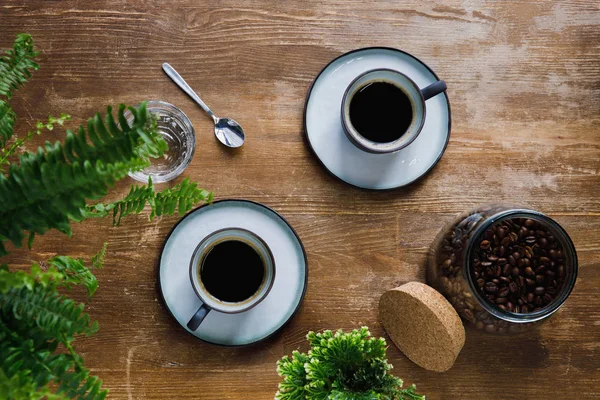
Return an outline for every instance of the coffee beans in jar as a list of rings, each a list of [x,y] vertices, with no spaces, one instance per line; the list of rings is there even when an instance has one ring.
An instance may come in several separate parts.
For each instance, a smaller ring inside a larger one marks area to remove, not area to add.
[[[503,334],[520,332],[529,329],[554,313],[568,297],[574,285],[577,274],[577,258],[572,242],[564,229],[550,218],[538,212],[517,206],[500,204],[483,206],[462,214],[439,233],[431,249],[428,260],[427,273],[428,283],[442,293],[455,308],[467,325],[491,333]]]

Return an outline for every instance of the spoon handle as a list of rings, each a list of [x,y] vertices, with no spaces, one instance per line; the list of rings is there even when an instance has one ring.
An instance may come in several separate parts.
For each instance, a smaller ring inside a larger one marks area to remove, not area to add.
[[[214,119],[216,118],[213,112],[209,108],[186,82],[179,74],[178,72],[167,63],[163,63],[162,68],[167,75],[189,96],[207,113]]]

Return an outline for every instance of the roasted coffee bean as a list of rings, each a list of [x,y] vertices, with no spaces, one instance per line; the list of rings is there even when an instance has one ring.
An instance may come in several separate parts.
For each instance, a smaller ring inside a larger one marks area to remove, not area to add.
[[[541,306],[543,303],[541,296],[537,296],[535,299],[535,305],[537,306]]]
[[[494,293],[498,291],[498,287],[495,283],[491,282],[489,282],[485,284],[485,290],[489,293]]]
[[[490,242],[487,240],[483,240],[480,244],[480,248],[484,250],[486,250],[490,248]]]
[[[536,274],[543,272],[546,268],[546,266],[542,265],[540,266],[538,266],[535,270]]]
[[[498,239],[503,240],[506,235],[506,229],[505,231],[504,227],[498,227],[496,234],[498,238]]]
[[[535,274],[531,267],[526,267],[524,271],[526,275],[530,276],[534,276]]]
[[[509,295],[510,291],[508,287],[504,287],[500,289],[499,288],[498,295],[500,297],[507,297]]]
[[[480,265],[485,268],[488,267],[492,266],[493,265],[492,262],[486,261],[482,262],[481,261]]]
[[[535,288],[535,294],[538,295],[543,295],[545,292],[545,288],[541,286],[539,286]]]
[[[526,221],[525,219],[524,225],[529,228],[532,228],[536,226],[536,225],[535,221],[531,220],[532,219],[527,219]]]
[[[533,279],[527,278],[525,280],[526,285],[529,286],[534,286],[536,283]]]
[[[547,293],[545,295],[544,293],[543,299],[546,304],[550,303],[551,302],[553,298],[551,294]]]
[[[514,267],[511,272],[512,276],[514,277],[518,277],[520,273],[520,272],[519,268],[515,267]]]
[[[476,321],[475,317],[473,313],[470,309],[464,309],[462,312],[462,316],[470,322],[475,323]]]
[[[534,301],[534,297],[535,298],[533,293],[528,293],[526,299],[525,303],[531,303]]]
[[[499,281],[506,283],[507,283],[507,284],[512,282],[511,279],[505,276],[500,276],[499,279]]]
[[[543,275],[536,275],[536,282],[537,284],[541,284],[543,283],[545,279]]]
[[[516,283],[511,281],[508,287],[510,292],[512,293],[516,293],[518,290],[517,284]]]
[[[498,304],[504,304],[509,301],[508,300],[506,297],[499,297],[495,299],[495,303]]]

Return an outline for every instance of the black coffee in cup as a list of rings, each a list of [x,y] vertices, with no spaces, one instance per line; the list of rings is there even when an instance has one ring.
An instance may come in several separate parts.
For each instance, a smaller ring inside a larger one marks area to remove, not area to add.
[[[401,88],[390,82],[382,81],[369,82],[356,91],[350,102],[349,111],[350,122],[356,131],[365,138],[373,142],[382,143],[388,143],[396,140],[406,133],[413,120],[413,107],[407,94]]]
[[[207,253],[201,262],[200,274],[200,280],[208,292],[217,299],[226,302],[240,302],[249,298],[258,291],[265,277],[265,263],[261,256],[254,247],[244,241],[231,239],[222,241],[214,245]]]

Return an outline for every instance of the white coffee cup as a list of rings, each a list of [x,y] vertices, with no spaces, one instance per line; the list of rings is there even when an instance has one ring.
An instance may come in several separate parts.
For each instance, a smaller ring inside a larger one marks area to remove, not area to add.
[[[343,96],[341,107],[341,118],[344,131],[349,140],[358,148],[370,153],[382,154],[395,152],[406,147],[415,140],[423,128],[426,115],[426,100],[445,91],[447,87],[443,80],[439,80],[421,90],[415,82],[403,73],[389,69],[373,69],[363,73],[353,80],[347,88]],[[400,134],[398,138],[390,142],[376,142],[368,139],[359,133],[352,124],[350,117],[350,105],[354,96],[365,87],[376,82],[383,82],[391,84],[402,90],[411,103],[412,109],[412,118],[410,124],[404,133]]]
[[[267,295],[272,288],[275,276],[275,262],[271,251],[263,239],[254,233],[248,230],[240,228],[225,228],[211,233],[200,242],[193,253],[189,270],[190,278],[194,291],[203,303],[187,323],[188,330],[195,331],[211,310],[227,313],[239,313],[249,310],[261,302]],[[207,290],[201,279],[201,271],[205,258],[217,244],[232,240],[242,242],[251,247],[260,257],[263,263],[264,272],[262,281],[255,293],[249,297],[239,302],[227,302],[216,297]]]

